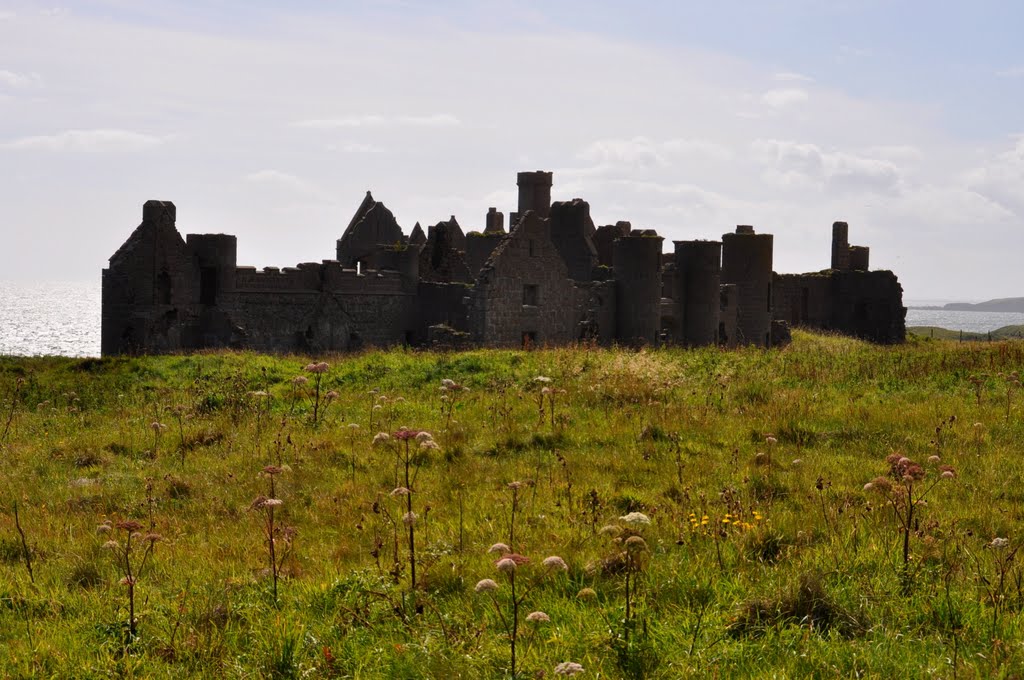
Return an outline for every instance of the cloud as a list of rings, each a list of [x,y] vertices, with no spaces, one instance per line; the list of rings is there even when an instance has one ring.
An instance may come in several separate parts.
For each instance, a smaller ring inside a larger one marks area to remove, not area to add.
[[[995,74],[999,77],[1004,78],[1024,78],[1024,65],[1020,65],[1000,70]]]
[[[105,153],[110,152],[135,152],[144,151],[164,144],[169,139],[125,130],[109,129],[94,129],[92,130],[69,130],[52,135],[23,137],[0,145],[4,148],[61,152]]]
[[[785,82],[814,82],[814,79],[808,76],[794,72],[778,72],[772,75],[773,80]]]
[[[762,177],[786,188],[813,188],[841,193],[858,192],[878,193],[893,196],[900,194],[904,186],[903,174],[900,168],[890,160],[883,158],[874,158],[841,151],[825,151],[815,144],[769,139],[759,139],[752,144],[755,154],[767,168]]]
[[[321,119],[309,119],[292,122],[292,126],[296,127],[316,129],[325,129],[359,127],[449,127],[462,125],[460,119],[450,114],[438,114],[415,116],[408,115],[394,116],[388,116],[376,114]]]
[[[798,88],[773,89],[764,93],[761,98],[762,103],[774,109],[781,109],[785,108],[808,101],[809,95],[806,91]]]
[[[13,72],[14,71],[0,69],[0,85],[3,85],[14,88],[25,88],[41,84],[41,79],[39,75],[35,73],[26,74]]]
[[[333,151],[343,153],[374,154],[384,153],[385,149],[376,145],[353,142],[345,142],[337,144],[330,144],[326,147],[328,151]]]
[[[1024,217],[1024,135],[1016,138],[1013,148],[999,154],[982,166],[971,171],[967,175],[968,186],[974,191],[1015,213],[1020,217]]]
[[[272,169],[265,169],[244,175],[244,180],[250,183],[279,188],[298,195],[320,201],[332,201],[331,197],[317,184],[290,173]]]
[[[734,154],[729,148],[711,141],[695,139],[675,138],[664,141],[656,141],[644,136],[638,136],[630,139],[613,138],[597,140],[584,147],[576,156],[582,160],[593,164],[590,168],[579,170],[579,174],[587,174],[618,173],[670,167],[675,159],[697,157],[720,161],[730,161]]]

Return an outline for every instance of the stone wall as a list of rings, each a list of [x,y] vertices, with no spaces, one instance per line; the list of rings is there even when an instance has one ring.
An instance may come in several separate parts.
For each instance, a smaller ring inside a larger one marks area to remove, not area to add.
[[[494,252],[481,272],[470,295],[468,314],[470,332],[475,342],[489,346],[518,347],[526,345],[565,344],[576,340],[579,320],[572,311],[578,294],[568,274],[568,269],[551,240],[549,222],[531,211],[523,215],[514,229]]]

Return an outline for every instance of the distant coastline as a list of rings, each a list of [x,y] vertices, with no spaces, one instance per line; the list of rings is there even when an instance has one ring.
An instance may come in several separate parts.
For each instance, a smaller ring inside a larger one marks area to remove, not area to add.
[[[908,306],[908,309],[950,311],[985,312],[1024,313],[1024,297],[1014,297],[1012,298],[1000,298],[977,303],[953,302],[938,306]]]

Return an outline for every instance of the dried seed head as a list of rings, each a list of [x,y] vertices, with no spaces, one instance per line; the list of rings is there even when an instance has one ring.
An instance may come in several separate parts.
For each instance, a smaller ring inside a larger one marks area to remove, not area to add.
[[[495,564],[496,569],[500,572],[505,573],[514,573],[517,567],[516,561],[506,557],[498,560]]]
[[[494,544],[488,549],[487,553],[492,553],[507,554],[511,552],[511,548],[506,544],[498,542]]]
[[[559,556],[549,556],[543,560],[543,566],[549,569],[560,569],[564,571],[568,571],[568,566],[564,560],[564,559]]]
[[[542,611],[535,611],[527,614],[526,621],[534,623],[539,623],[550,622],[550,616]]]
[[[478,593],[494,591],[498,589],[498,585],[493,579],[483,579],[478,581],[474,588],[475,592]]]

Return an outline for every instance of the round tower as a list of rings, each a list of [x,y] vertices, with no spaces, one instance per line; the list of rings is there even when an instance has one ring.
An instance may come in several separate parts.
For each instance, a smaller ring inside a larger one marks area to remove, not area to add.
[[[517,214],[521,216],[529,210],[533,210],[538,216],[545,219],[549,216],[551,201],[551,189],[553,181],[553,172],[535,171],[533,172],[521,172],[517,174],[517,182],[519,193]]]
[[[718,341],[720,299],[722,243],[715,241],[675,241],[674,261],[676,268],[677,284],[674,293],[675,311],[677,323],[677,342],[692,346],[712,345]]]
[[[736,345],[752,344],[767,347],[771,345],[773,236],[769,234],[756,234],[752,226],[742,225],[736,227],[736,232],[722,235],[722,257],[721,284],[736,284],[737,296],[737,332]]]
[[[660,325],[661,282],[660,276],[662,245],[663,240],[653,229],[633,232],[614,241],[613,248],[613,269],[616,291],[616,337],[619,343],[632,345],[656,344]]]

